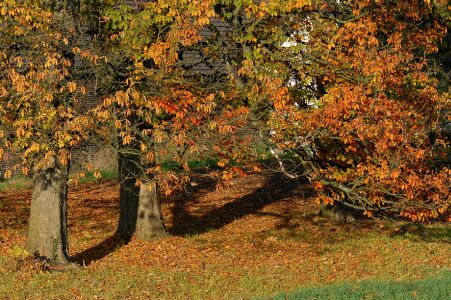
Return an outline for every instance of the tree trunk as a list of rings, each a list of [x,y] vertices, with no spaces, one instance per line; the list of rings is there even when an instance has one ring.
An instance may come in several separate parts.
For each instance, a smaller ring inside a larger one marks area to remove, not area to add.
[[[154,181],[150,181],[146,183],[142,183],[140,187],[139,198],[138,216],[136,228],[136,234],[137,238],[145,240],[162,237],[167,235],[164,226],[162,216],[161,205],[156,182]]]
[[[338,202],[337,202],[332,205],[327,204],[329,205],[324,204],[321,200],[319,215],[323,217],[327,218],[335,222],[342,223],[353,223],[357,220],[356,219],[354,212],[349,208]]]
[[[64,166],[56,157],[51,157],[42,168],[35,168],[33,179],[33,187],[32,198],[29,221],[29,227],[28,238],[26,247],[29,252],[39,256],[45,257],[56,263],[68,263],[67,217],[67,207],[68,175],[69,165]]]
[[[135,179],[139,171],[139,156],[132,154],[118,153],[118,164],[120,188],[120,214],[117,234],[128,241],[134,233],[136,228],[136,224],[138,204],[139,190],[135,183]]]
[[[120,215],[117,233],[120,237],[127,241],[134,235],[140,239],[146,240],[167,235],[163,223],[160,202],[157,187],[155,181],[150,181],[147,183],[142,183],[138,188],[136,185],[136,179],[141,177],[142,172],[140,155],[135,154],[119,153],[118,157],[120,188]]]

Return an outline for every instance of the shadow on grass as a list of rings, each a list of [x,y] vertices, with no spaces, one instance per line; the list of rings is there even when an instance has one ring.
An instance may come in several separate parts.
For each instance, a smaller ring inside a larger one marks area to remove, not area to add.
[[[70,258],[71,261],[78,264],[82,266],[88,266],[93,262],[99,260],[103,258],[117,249],[126,244],[130,241],[130,238],[124,238],[117,235],[112,235],[114,236],[109,237],[103,241],[99,244],[84,251],[76,254]]]
[[[436,242],[440,242],[451,243],[451,226],[444,224],[435,224],[433,228],[426,225],[417,223],[409,223],[403,225],[399,228],[390,234],[392,237],[401,236],[415,241]]]
[[[195,216],[190,214],[186,207],[190,202],[194,202],[198,193],[194,192],[194,197],[183,198],[179,197],[175,200],[173,211],[173,225],[169,230],[171,234],[182,236],[203,233],[213,229],[219,229],[230,223],[247,215],[254,214],[261,214],[260,210],[266,206],[286,198],[294,196],[299,190],[299,184],[304,182],[286,179],[282,174],[273,174],[265,179],[264,185],[251,193],[226,204],[220,207],[211,209],[200,216]],[[217,185],[211,181],[206,183],[212,190]],[[274,214],[275,217],[285,218],[282,215]],[[202,186],[196,190],[203,190]]]
[[[264,214],[260,210],[270,204],[296,195],[299,190],[299,185],[302,181],[289,180],[278,173],[265,178],[265,181],[262,187],[257,189],[251,193],[219,207],[208,210],[201,216],[195,216],[190,214],[187,209],[188,205],[198,202],[200,197],[215,190],[216,182],[211,179],[203,180],[194,188],[189,191],[189,196],[185,197],[180,196],[174,197],[173,218],[173,226],[168,228],[168,232],[172,235],[184,236],[189,235],[203,233],[213,229],[218,229],[236,220],[251,214]],[[95,246],[73,256],[71,260],[81,265],[88,265],[97,260],[101,259],[123,245],[127,244],[131,238],[122,238],[117,235],[113,235]],[[274,214],[274,216],[279,217],[282,222],[285,220],[283,215]]]

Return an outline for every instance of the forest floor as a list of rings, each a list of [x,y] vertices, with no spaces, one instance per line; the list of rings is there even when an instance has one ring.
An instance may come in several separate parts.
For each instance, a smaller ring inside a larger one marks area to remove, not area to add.
[[[119,212],[118,185],[114,180],[85,183],[71,187],[69,197],[69,248],[71,259],[83,266],[72,269],[54,269],[32,259],[24,250],[31,193],[26,187],[1,187],[0,192],[0,299],[247,299],[257,297],[265,298],[302,288],[312,288],[347,283],[372,281],[391,282],[408,282],[439,277],[446,273],[449,284],[451,261],[451,227],[443,223],[424,225],[385,220],[360,220],[354,224],[337,224],[317,216],[317,207],[311,186],[307,183],[291,181],[276,175],[255,174],[233,181],[233,185],[217,189],[214,180],[204,177],[195,178],[199,185],[185,193],[163,198],[163,214],[170,237],[148,242],[133,240],[125,246],[113,238]],[[416,290],[412,290],[405,298],[415,297]],[[368,299],[373,299],[372,294],[364,295]]]

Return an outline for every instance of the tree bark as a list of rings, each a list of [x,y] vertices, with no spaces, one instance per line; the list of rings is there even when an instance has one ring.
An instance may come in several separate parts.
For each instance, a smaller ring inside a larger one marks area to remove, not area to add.
[[[146,183],[142,183],[140,187],[139,199],[138,214],[136,230],[136,237],[140,239],[147,240],[167,236],[166,230],[165,230],[162,217],[161,205],[157,185],[155,181],[149,181]]]
[[[123,238],[129,240],[134,233],[136,228],[137,211],[138,207],[139,188],[136,185],[135,179],[139,171],[139,156],[132,154],[118,153],[118,164],[120,188],[120,214],[117,232],[118,235]]]
[[[120,188],[120,215],[117,235],[126,241],[130,240],[132,236],[136,236],[138,239],[147,240],[160,237],[167,235],[163,222],[160,201],[157,186],[155,181],[150,181],[142,183],[136,187],[136,180],[141,177],[142,171],[140,155],[134,154],[119,153],[118,157]]]
[[[67,205],[68,177],[69,165],[64,165],[55,157],[50,157],[42,168],[35,168],[33,178],[33,187],[31,207],[30,212],[28,238],[26,247],[29,252],[35,255],[45,257],[55,263],[68,263],[67,215]]]
[[[332,205],[328,205],[324,204],[321,200],[319,215],[323,217],[327,218],[335,222],[342,223],[353,223],[357,220],[356,219],[354,212],[352,212],[350,208],[346,207],[340,203],[338,202],[337,202]]]

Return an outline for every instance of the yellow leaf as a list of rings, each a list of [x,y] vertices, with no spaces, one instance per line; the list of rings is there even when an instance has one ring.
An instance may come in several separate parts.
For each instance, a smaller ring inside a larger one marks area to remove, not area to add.
[[[212,130],[215,128],[216,128],[217,124],[216,122],[211,122],[209,126],[209,129]]]
[[[29,170],[28,167],[24,166],[22,169],[23,176],[24,175],[28,175],[29,174]]]
[[[11,170],[7,170],[6,172],[5,170],[4,177],[7,179],[11,178],[12,174],[12,171]]]
[[[101,172],[100,172],[97,170],[96,170],[93,175],[94,175],[95,180],[96,179],[100,179],[102,175],[101,176]]]
[[[69,92],[73,93],[74,92],[76,91],[77,85],[75,82],[68,82],[67,85]]]
[[[32,152],[39,152],[40,150],[40,145],[38,143],[34,142],[33,142],[29,149]]]
[[[16,131],[16,133],[18,137],[22,137],[25,136],[25,130],[21,127],[19,127]]]

